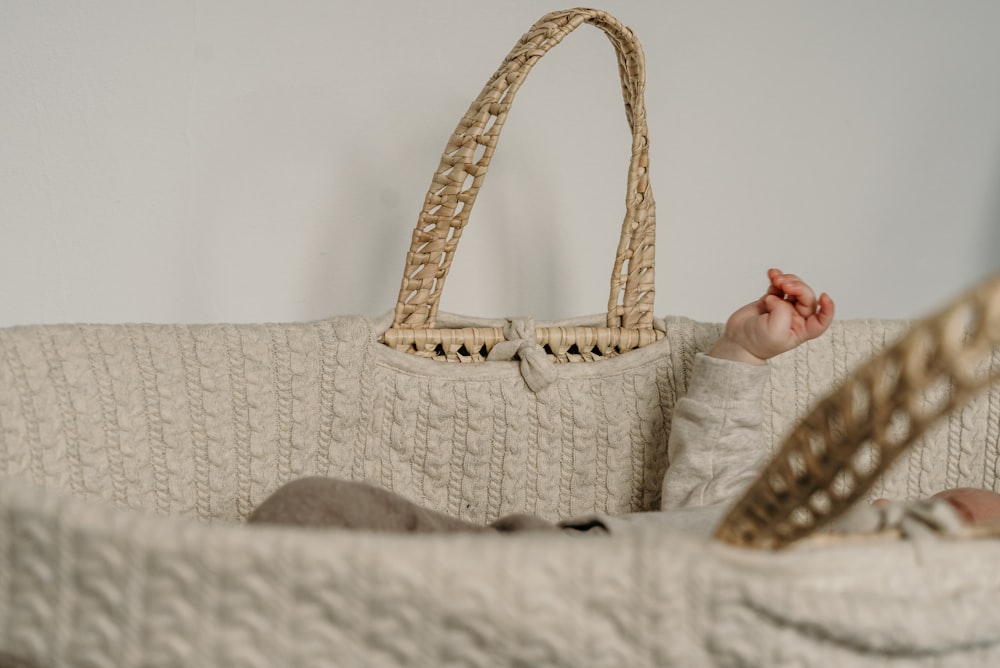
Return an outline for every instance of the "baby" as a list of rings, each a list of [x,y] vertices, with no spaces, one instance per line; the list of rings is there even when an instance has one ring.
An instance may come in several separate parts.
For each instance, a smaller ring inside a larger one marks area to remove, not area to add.
[[[767,361],[825,333],[834,319],[835,304],[825,292],[817,297],[810,286],[795,275],[772,269],[767,272],[769,285],[763,296],[735,311],[726,322],[723,333],[706,354],[696,354],[689,391],[675,405],[668,449],[669,465],[663,481],[661,512],[609,516],[596,514],[554,523],[528,515],[507,515],[485,527],[421,507],[396,494],[366,483],[319,477],[304,478],[285,485],[260,504],[249,516],[248,522],[392,531],[426,532],[439,531],[599,530],[615,532],[634,522],[655,522],[674,529],[708,536],[728,508],[762,469],[768,454],[760,430],[763,419],[761,396],[768,372]],[[949,515],[955,523],[984,524],[1000,521],[1000,494],[965,488],[943,491],[930,502],[940,509],[942,500],[954,510]],[[878,500],[874,508],[891,506],[886,500]]]

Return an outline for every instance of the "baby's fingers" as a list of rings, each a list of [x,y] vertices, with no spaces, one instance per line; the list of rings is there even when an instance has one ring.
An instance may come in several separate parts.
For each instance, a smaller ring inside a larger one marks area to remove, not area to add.
[[[773,271],[768,273],[773,287],[777,290],[776,294],[783,297],[794,305],[797,313],[804,317],[809,317],[815,313],[817,304],[815,295],[811,287],[795,275]]]
[[[826,293],[822,293],[818,300],[818,310],[810,317],[806,321],[806,332],[808,339],[813,339],[819,336],[825,332],[833,321],[835,312],[835,304],[831,297]]]

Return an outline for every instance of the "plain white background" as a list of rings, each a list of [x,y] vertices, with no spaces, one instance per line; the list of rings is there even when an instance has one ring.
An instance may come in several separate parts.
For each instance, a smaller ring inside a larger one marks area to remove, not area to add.
[[[570,6],[531,0],[315,1],[251,0],[0,1],[0,325],[46,322],[240,322],[308,320],[349,313],[382,314],[394,305],[412,228],[445,142],[469,103],[520,35],[545,12]],[[988,1],[886,0],[719,2],[609,0],[598,4],[635,29],[646,50],[652,181],[658,204],[657,312],[717,321],[761,292],[769,265],[800,273],[837,298],[840,318],[918,317],[1000,267],[1000,3]],[[599,31],[585,25],[541,61],[520,91],[444,291],[441,309],[471,315],[558,318],[602,312],[622,213],[629,144],[612,49]]]

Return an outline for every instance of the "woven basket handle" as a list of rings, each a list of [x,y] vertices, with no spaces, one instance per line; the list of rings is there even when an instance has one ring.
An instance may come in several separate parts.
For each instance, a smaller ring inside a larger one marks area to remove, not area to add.
[[[632,130],[632,152],[628,175],[626,213],[612,273],[607,321],[609,327],[642,327],[651,329],[654,274],[654,204],[647,176],[648,159],[646,113],[644,103],[645,74],[643,50],[631,30],[606,13],[591,8],[553,12],[543,17],[519,40],[464,115],[447,144],[414,231],[391,328],[429,329],[434,327],[442,288],[459,240],[481,186],[514,97],[531,68],[550,49],[583,23],[595,25],[606,33],[617,53],[627,119]]]
[[[1000,273],[930,317],[915,324],[902,339],[853,372],[847,380],[814,407],[785,440],[784,445],[726,517],[716,532],[717,539],[736,545],[761,548],[779,548],[806,537],[843,514],[867,492],[882,473],[937,420],[957,408],[1000,376],[1000,368],[992,359],[1000,342]],[[943,393],[943,400],[928,403],[925,391],[932,388]]]

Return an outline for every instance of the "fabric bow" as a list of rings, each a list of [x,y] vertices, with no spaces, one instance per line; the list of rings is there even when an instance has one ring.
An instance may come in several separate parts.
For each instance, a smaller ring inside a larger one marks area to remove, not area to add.
[[[519,357],[521,374],[529,389],[536,393],[544,389],[556,379],[557,371],[542,346],[537,343],[533,318],[508,319],[504,332],[506,340],[495,345],[487,356],[487,361],[508,361]]]

